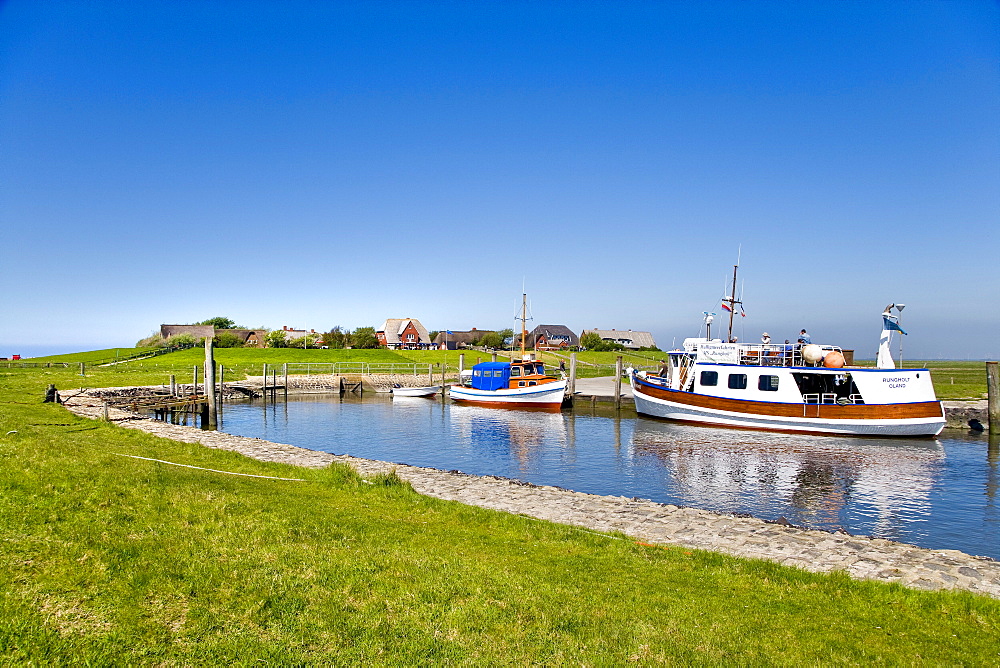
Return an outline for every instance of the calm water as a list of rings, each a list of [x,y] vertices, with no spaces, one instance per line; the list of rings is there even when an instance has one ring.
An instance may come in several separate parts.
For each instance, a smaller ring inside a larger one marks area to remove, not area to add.
[[[470,473],[496,475],[603,495],[622,495],[724,512],[747,513],[766,519],[787,518],[792,524],[882,537],[937,549],[948,548],[1000,559],[1000,442],[958,431],[935,440],[896,440],[798,436],[688,426],[637,418],[609,418],[577,413],[548,413],[471,407],[418,398],[393,399],[388,395],[367,395],[363,398],[311,397],[274,404],[226,404],[221,430],[321,451]]]

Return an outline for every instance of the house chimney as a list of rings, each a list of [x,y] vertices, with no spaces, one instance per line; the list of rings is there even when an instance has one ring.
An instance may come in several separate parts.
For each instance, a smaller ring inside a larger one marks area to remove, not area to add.
[[[283,325],[283,331],[288,331],[288,327],[285,325]]]

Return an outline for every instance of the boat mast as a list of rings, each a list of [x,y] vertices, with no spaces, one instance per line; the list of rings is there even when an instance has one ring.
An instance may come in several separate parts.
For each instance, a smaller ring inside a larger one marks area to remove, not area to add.
[[[733,322],[736,304],[741,304],[741,302],[736,299],[737,274],[738,264],[734,266],[732,289],[729,297],[723,300],[729,303],[729,321],[727,342],[732,341]]]
[[[522,326],[521,347],[521,359],[525,359],[525,342],[527,333],[526,328],[526,293],[522,293],[522,307],[521,322]]]

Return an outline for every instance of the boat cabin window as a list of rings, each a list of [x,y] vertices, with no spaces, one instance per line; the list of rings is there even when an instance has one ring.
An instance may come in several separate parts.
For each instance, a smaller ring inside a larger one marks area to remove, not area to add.
[[[779,377],[775,375],[760,375],[758,381],[758,389],[762,391],[777,391],[779,384]]]
[[[513,377],[520,376],[521,374],[521,368],[517,366],[512,366],[510,370],[510,375]]]
[[[731,389],[747,389],[747,374],[729,374],[728,379],[728,387]]]
[[[703,386],[716,386],[718,383],[718,372],[714,371],[702,371],[700,375],[700,384]]]

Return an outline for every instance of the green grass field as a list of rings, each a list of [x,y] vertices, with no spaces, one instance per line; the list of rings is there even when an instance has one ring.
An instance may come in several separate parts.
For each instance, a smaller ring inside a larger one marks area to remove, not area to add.
[[[264,364],[328,364],[342,362],[362,362],[376,364],[402,364],[435,365],[446,364],[451,376],[458,370],[461,351],[323,350],[237,348],[215,350],[216,361],[227,367],[227,378],[236,379],[248,374],[260,374]],[[931,370],[938,399],[980,399],[986,396],[986,375],[984,362],[960,361],[908,361],[903,365],[908,368],[927,368]],[[165,378],[172,373],[186,380],[193,365],[203,365],[205,351],[198,347],[156,357],[123,363],[114,367],[117,372],[127,374],[136,370],[160,372],[157,384],[166,382]],[[624,365],[639,368],[658,368],[662,353],[649,352],[627,353],[585,351],[577,354],[579,378],[613,375],[617,355],[622,354]],[[24,360],[31,363],[48,362],[86,362],[90,360],[114,358],[116,350],[123,356],[141,350],[121,348],[77,353]],[[561,360],[569,367],[569,354],[544,352],[539,355],[551,371],[557,369]],[[488,361],[491,357],[490,353],[469,350],[464,352],[465,369],[471,367],[477,360]],[[858,361],[860,366],[874,366],[874,361]]]
[[[1000,661],[1000,601],[963,593],[927,593],[694,550],[645,546],[629,540],[419,496],[392,477],[365,482],[343,467],[312,471],[264,462],[76,417],[40,399],[50,381],[65,391],[83,381],[92,386],[154,383],[161,370],[137,366],[91,370],[83,380],[71,369],[0,369],[0,664],[164,665],[249,664],[498,665],[558,664],[601,665],[701,664],[780,665],[872,664],[995,665]],[[299,482],[243,478],[118,456],[136,455],[226,471],[307,479]]]

